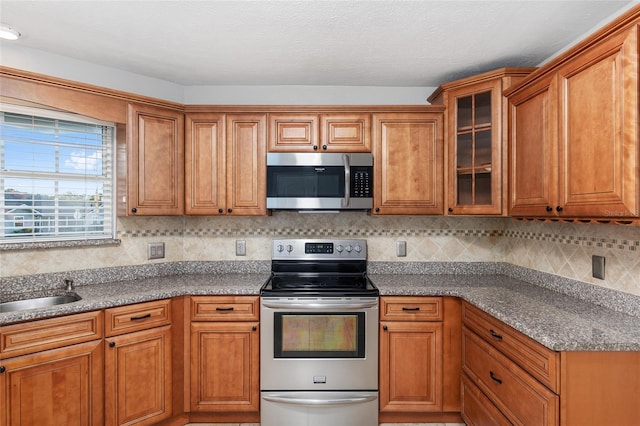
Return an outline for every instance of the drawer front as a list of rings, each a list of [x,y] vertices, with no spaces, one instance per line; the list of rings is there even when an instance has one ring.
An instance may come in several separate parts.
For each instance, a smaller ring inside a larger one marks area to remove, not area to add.
[[[484,395],[480,389],[476,386],[463,374],[462,377],[462,416],[467,426],[511,426],[512,423],[508,420],[488,398]]]
[[[99,339],[103,338],[103,317],[101,311],[96,311],[65,316],[0,327],[0,359],[4,359],[17,356]]]
[[[559,393],[559,353],[551,350],[538,343],[491,316],[474,307],[467,303],[463,303],[462,317],[464,325],[470,329],[504,354],[538,380],[555,392]]]
[[[143,330],[169,324],[171,323],[171,302],[169,299],[161,300],[123,306],[115,308],[110,308],[105,310],[105,316],[106,328],[105,333],[107,337]]]
[[[380,300],[380,320],[410,321],[443,321],[443,300],[439,297],[401,297],[382,297]]]
[[[552,392],[482,339],[468,329],[463,327],[463,343],[462,354],[463,370],[469,377],[513,423],[521,425],[532,425],[549,426],[558,424],[558,397]]]
[[[256,296],[195,296],[191,298],[191,321],[255,321],[259,320],[259,298]]]

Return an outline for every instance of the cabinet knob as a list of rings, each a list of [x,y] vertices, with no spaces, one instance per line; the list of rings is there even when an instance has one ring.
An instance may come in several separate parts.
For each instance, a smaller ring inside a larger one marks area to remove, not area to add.
[[[556,211],[560,213],[561,212],[563,211],[563,208],[560,206],[556,206]]]
[[[133,213],[137,213],[137,207],[136,209],[135,207],[131,209],[132,214]]]
[[[327,150],[327,145],[323,145],[322,148],[323,150]]]
[[[225,211],[221,208],[219,208],[218,211],[218,213],[222,213]]]
[[[112,341],[110,341],[108,346],[111,348],[112,348],[116,346],[116,343]]]
[[[313,148],[313,150],[318,150],[318,146],[316,145],[314,145]]]
[[[453,212],[453,208],[449,207],[448,210],[448,212],[451,212],[449,213]]]
[[[7,369],[3,366],[0,366],[0,373],[4,373],[6,370]]]
[[[233,210],[230,208],[228,208],[227,211],[228,213],[232,213]]]
[[[384,325],[383,328],[384,331],[388,331],[388,326]]]
[[[257,326],[253,326],[252,329],[252,331],[256,331],[257,330]]]
[[[547,212],[550,212],[554,209],[550,206],[547,206],[546,209]]]
[[[378,208],[377,206],[375,209],[375,212],[379,212],[380,210],[379,206]]]

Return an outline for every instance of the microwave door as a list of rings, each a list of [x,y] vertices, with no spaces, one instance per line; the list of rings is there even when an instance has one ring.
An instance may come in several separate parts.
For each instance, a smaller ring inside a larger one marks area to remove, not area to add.
[[[348,184],[345,180],[344,166],[311,166],[298,165],[294,166],[269,166],[267,172],[267,208],[284,209],[339,209],[344,207],[345,194]]]

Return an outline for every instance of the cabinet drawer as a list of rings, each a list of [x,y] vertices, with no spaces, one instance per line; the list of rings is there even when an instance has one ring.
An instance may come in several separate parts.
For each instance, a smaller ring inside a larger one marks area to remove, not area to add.
[[[443,303],[442,298],[436,297],[382,297],[380,301],[380,320],[386,320],[409,321],[443,321]]]
[[[105,334],[108,337],[151,328],[169,324],[171,323],[171,316],[170,299],[147,302],[107,309],[105,311],[105,317],[106,327]]]
[[[551,350],[538,343],[496,319],[467,303],[463,303],[462,317],[464,325],[488,342],[545,385],[555,392],[559,393],[559,353]]]
[[[552,392],[482,339],[463,326],[463,344],[462,357],[463,371],[514,424],[549,426],[558,424],[558,397]]]
[[[94,340],[103,338],[103,317],[101,311],[96,311],[65,316],[0,327],[0,359],[17,356]]]
[[[191,321],[257,321],[259,318],[259,300],[257,296],[196,296],[191,298]]]
[[[511,426],[511,423],[495,406],[482,392],[477,386],[475,386],[463,373],[462,378],[462,403],[463,409],[462,416],[467,426]]]

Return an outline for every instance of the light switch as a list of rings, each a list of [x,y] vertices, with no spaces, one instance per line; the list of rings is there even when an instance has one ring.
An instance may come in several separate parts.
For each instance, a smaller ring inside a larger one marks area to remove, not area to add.
[[[605,256],[592,255],[592,277],[605,280]]]
[[[406,241],[397,241],[396,246],[396,256],[399,257],[406,257]]]

